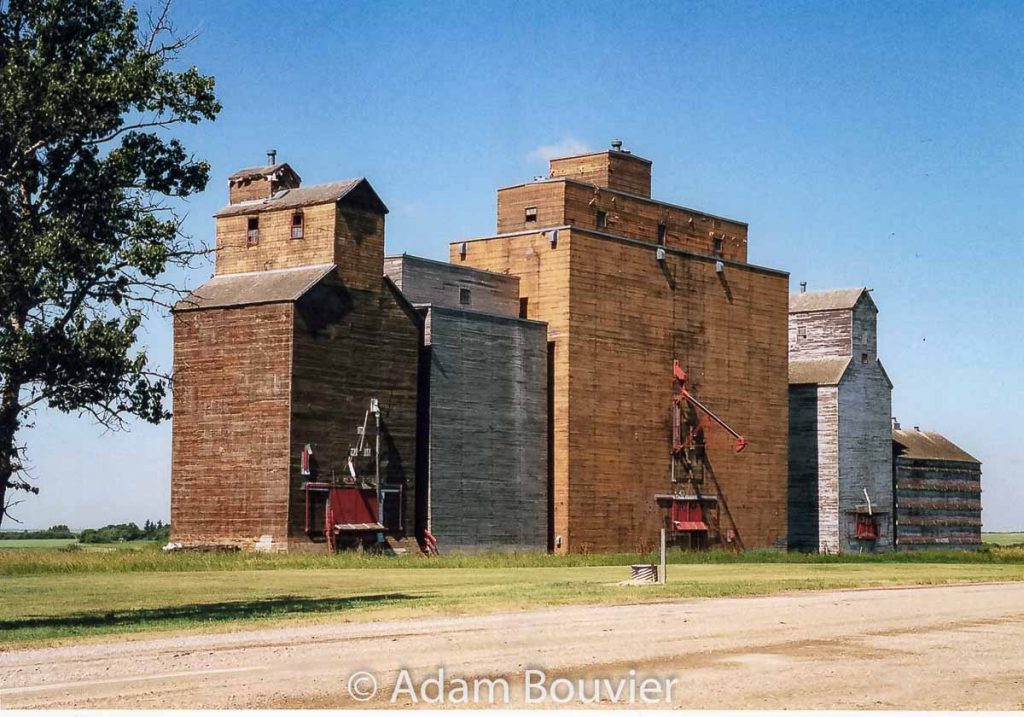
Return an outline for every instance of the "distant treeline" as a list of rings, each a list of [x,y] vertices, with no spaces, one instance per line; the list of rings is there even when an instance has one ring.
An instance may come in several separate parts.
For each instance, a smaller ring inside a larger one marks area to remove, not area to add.
[[[44,539],[73,539],[78,536],[65,525],[56,525],[44,530],[26,531],[0,531],[0,540]]]
[[[141,540],[168,540],[170,533],[170,526],[164,524],[161,520],[154,523],[147,520],[142,528],[133,523],[110,525],[97,529],[87,529],[82,531],[78,538],[81,543],[104,543],[127,542]]]
[[[159,520],[155,523],[147,520],[142,528],[133,523],[109,525],[96,529],[86,529],[77,534],[64,525],[56,525],[44,530],[27,531],[0,531],[0,540],[55,539],[77,539],[82,543],[111,543],[144,540],[169,540],[170,527]]]

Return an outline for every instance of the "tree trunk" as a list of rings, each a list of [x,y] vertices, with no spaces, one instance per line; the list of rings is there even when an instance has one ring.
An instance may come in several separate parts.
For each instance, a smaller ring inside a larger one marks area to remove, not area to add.
[[[0,528],[6,515],[6,495],[10,487],[17,463],[16,458],[15,440],[19,422],[20,407],[18,401],[20,394],[20,384],[10,378],[4,385],[0,402]]]

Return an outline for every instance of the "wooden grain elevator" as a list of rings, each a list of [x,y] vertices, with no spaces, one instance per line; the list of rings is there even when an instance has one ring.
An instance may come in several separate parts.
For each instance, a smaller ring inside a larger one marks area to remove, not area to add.
[[[290,166],[270,160],[267,165],[238,171],[230,177],[229,204],[216,213],[216,274],[174,307],[174,381],[171,512],[172,540],[184,546],[218,546],[276,551],[412,536],[415,528],[416,406],[420,321],[415,311],[383,273],[385,206],[365,178],[304,187]]]
[[[785,547],[787,524],[787,323],[788,273],[747,263],[747,224],[651,198],[651,162],[613,145],[611,150],[551,160],[549,177],[498,189],[497,234],[450,244],[450,262],[519,277],[521,316],[547,323],[549,365],[550,545],[557,552],[651,549],[667,516],[654,497],[669,490],[678,496],[696,495],[713,506],[718,525],[702,520],[687,521],[688,527],[712,532],[715,540],[749,547]],[[731,436],[712,427],[706,435],[706,465],[697,485],[673,484],[671,406],[673,360],[685,369],[689,390],[747,438],[745,451],[736,453]]]

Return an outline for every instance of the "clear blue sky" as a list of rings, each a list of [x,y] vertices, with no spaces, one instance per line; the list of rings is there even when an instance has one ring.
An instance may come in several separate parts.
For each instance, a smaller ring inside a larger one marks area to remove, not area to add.
[[[225,109],[217,122],[183,134],[192,150],[213,162],[209,191],[189,202],[188,230],[209,242],[214,237],[213,211],[226,202],[226,177],[233,169],[260,163],[271,146],[310,183],[367,175],[389,207],[387,249],[445,259],[448,241],[494,232],[496,188],[545,172],[545,147],[602,149],[613,136],[654,163],[654,196],[750,223],[750,261],[790,271],[792,288],[806,280],[812,290],[869,285],[880,308],[879,353],[894,383],[893,410],[905,425],[940,431],[984,461],[985,529],[1024,529],[1024,252],[1020,228],[1024,222],[1024,5],[1018,2],[696,3],[559,3],[215,2],[180,0],[173,13],[180,30],[202,30],[186,58],[214,76]],[[170,426],[137,426],[130,434],[104,434],[87,420],[41,413],[27,439],[41,492],[15,512],[31,528],[62,522],[77,527],[169,517]],[[171,335],[167,316],[153,316],[145,339],[157,364],[170,367]],[[213,271],[208,266],[188,278],[198,284]]]

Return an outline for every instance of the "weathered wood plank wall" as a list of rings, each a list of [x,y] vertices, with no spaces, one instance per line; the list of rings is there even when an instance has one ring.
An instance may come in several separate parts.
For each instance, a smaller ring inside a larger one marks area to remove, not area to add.
[[[837,553],[841,550],[839,495],[840,490],[839,439],[839,394],[837,386],[822,386],[817,388],[818,420],[818,431],[817,442],[819,475],[818,480],[818,551],[825,553]]]
[[[788,332],[790,359],[801,360],[846,357],[851,356],[853,323],[851,312],[847,310],[796,313],[789,316]]]
[[[891,386],[876,359],[864,364],[858,356],[851,364],[839,386],[839,499],[841,539],[841,551],[893,550],[893,510],[891,407]],[[856,512],[866,507],[865,489],[868,494],[879,525],[879,538],[873,542],[856,539]]]
[[[443,550],[475,550],[488,549],[545,550],[547,546],[547,328],[543,323],[437,306],[426,307],[425,341],[430,354],[429,473],[429,525]]]
[[[357,290],[379,291],[383,265],[385,219],[383,214],[366,210],[347,198],[339,203],[327,203],[294,209],[290,208],[255,212],[251,214],[226,216],[217,218],[216,243],[216,271],[218,275],[289,268],[314,264],[337,264],[339,273],[350,287]],[[249,217],[259,219],[259,242],[252,246],[246,241]],[[303,214],[303,238],[291,238],[292,220],[296,213]]]
[[[652,498],[669,487],[671,364],[678,357],[691,376],[693,391],[751,440],[746,452],[737,456],[722,433],[713,431],[708,452],[744,541],[749,546],[784,545],[786,530],[787,432],[787,367],[785,331],[789,284],[785,274],[732,263],[719,275],[713,259],[670,251],[664,266],[655,259],[656,244],[642,244],[576,228],[561,230],[553,247],[542,234],[529,234],[468,242],[465,257],[453,243],[451,260],[520,276],[522,295],[530,296],[531,316],[549,322],[549,339],[555,342],[555,540],[572,551],[650,548],[664,517]]]
[[[270,535],[275,546],[287,546],[288,474],[289,453],[288,440],[292,358],[292,305],[283,303],[178,313],[174,315],[174,375],[171,483],[171,512],[172,540],[184,543],[227,544],[251,548],[262,535]]]
[[[651,176],[652,162],[628,153],[617,151],[606,151],[588,155],[551,159],[549,177],[556,178],[566,178],[597,185],[646,198],[651,198]]]
[[[789,436],[788,440],[789,460],[788,499],[788,549],[816,553],[819,549],[819,491],[818,400],[818,389],[815,384],[789,386]]]
[[[535,230],[539,227],[568,225],[599,230],[597,212],[604,212],[606,225],[603,231],[649,243],[658,243],[659,225],[665,226],[665,246],[708,255],[714,254],[716,238],[721,241],[721,256],[729,260],[745,262],[747,258],[747,224],[660,202],[639,199],[610,190],[572,181],[546,181],[504,188],[498,192],[498,234]],[[529,206],[537,209],[537,222],[527,221],[526,210]]]
[[[894,462],[896,485],[896,511],[898,547],[901,551],[932,548],[973,548],[981,545],[981,467],[977,463],[904,457],[899,455]]]
[[[385,258],[384,272],[412,303],[484,312],[506,316],[518,316],[520,307],[519,277],[494,273],[408,255]],[[462,303],[464,297],[468,303]]]
[[[404,503],[403,535],[412,536],[415,527],[416,405],[420,320],[380,278],[382,289],[376,292],[353,290],[336,278],[324,281],[296,302],[294,340],[294,371],[290,431],[290,468],[291,496],[289,524],[292,548],[309,542],[305,532],[305,497],[300,487],[304,481],[340,479],[345,473],[349,447],[354,447],[371,398],[378,398],[381,411],[381,479],[387,486],[402,486]],[[300,476],[302,448],[307,442],[313,447],[318,473],[314,478]]]
[[[547,322],[547,339],[554,352],[550,379],[553,432],[551,467],[553,477],[553,540],[557,551],[567,548],[569,491],[569,366],[568,341],[570,325],[568,295],[571,236],[566,230],[553,245],[547,232],[542,230],[500,238],[477,240],[466,243],[466,254],[461,253],[462,241],[450,245],[451,261],[456,264],[470,266],[501,273],[506,270],[520,279],[520,295],[528,300],[529,318]],[[556,539],[562,535],[561,543]]]
[[[710,430],[708,455],[743,543],[751,547],[786,545],[788,378],[785,336],[789,281],[784,274],[732,263],[718,274],[714,260],[670,251],[662,264],[658,263],[654,244],[640,245],[573,228],[571,245],[569,350],[570,356],[570,524],[574,549],[595,550],[650,548],[664,517],[652,498],[670,485],[670,409],[672,360],[678,358],[689,378],[691,391],[750,441],[742,455],[734,453],[731,438],[723,430]]]
[[[324,263],[334,263],[334,234],[336,219],[336,208],[332,203],[302,208],[304,224],[304,238],[291,239],[292,218],[297,210],[287,209],[243,215],[219,217],[216,222],[216,258],[215,273],[219,275],[287,268]],[[247,240],[247,229],[250,216],[259,219],[259,242],[251,247]]]

